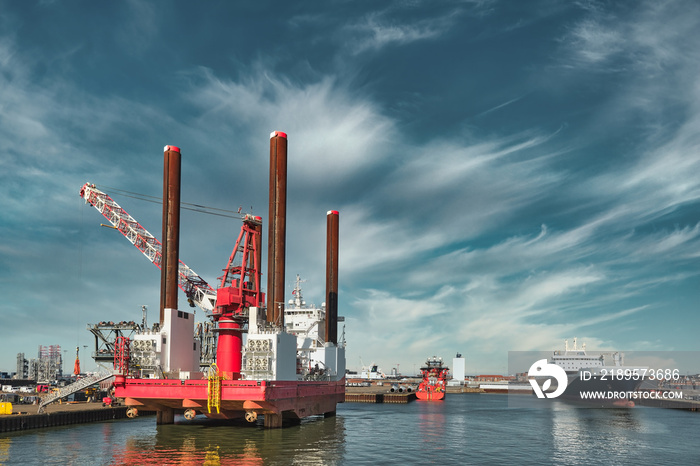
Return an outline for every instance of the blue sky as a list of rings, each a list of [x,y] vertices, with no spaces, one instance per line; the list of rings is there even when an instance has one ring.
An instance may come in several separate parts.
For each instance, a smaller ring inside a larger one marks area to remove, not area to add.
[[[59,344],[68,350],[68,368],[75,346],[95,344],[85,325],[103,320],[140,320],[140,305],[149,305],[151,319],[158,314],[159,271],[116,231],[98,227],[103,218],[77,196],[85,181],[160,197],[164,144],[182,147],[182,201],[267,216],[269,133],[277,129],[289,134],[287,296],[296,274],[302,275],[307,302],[323,301],[326,210],[340,210],[339,313],[345,316],[349,368],[376,362],[387,372],[394,366],[408,373],[433,354],[450,360],[457,351],[466,356],[468,373],[506,372],[508,351],[562,349],[564,339],[586,341],[588,349],[699,351],[700,173],[700,4],[693,1],[600,2],[414,1],[242,2],[0,2],[0,330],[0,370],[13,371],[18,351],[35,358],[38,345]],[[182,211],[181,259],[213,285],[221,274],[240,228],[240,221]],[[148,230],[160,238],[160,206],[112,194]]]

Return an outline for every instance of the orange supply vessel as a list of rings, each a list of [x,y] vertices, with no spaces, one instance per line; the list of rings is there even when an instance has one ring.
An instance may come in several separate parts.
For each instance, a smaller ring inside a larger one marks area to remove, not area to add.
[[[416,392],[417,399],[421,400],[434,401],[444,400],[445,394],[446,384],[449,368],[443,365],[442,358],[438,358],[434,356],[432,358],[428,358],[424,367],[421,367],[421,374],[423,378]]]

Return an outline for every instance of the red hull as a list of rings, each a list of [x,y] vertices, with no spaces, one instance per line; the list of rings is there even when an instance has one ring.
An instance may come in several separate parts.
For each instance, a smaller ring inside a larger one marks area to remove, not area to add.
[[[121,384],[118,379],[115,383],[117,397],[124,398],[127,406],[145,410],[154,410],[158,412],[159,424],[173,423],[174,414],[181,413],[191,409],[196,413],[215,419],[231,419],[247,417],[254,413],[255,418],[261,414],[265,416],[265,426],[274,427],[281,423],[282,418],[298,419],[308,416],[335,413],[337,404],[345,401],[345,381],[328,382],[322,381],[249,381],[243,380],[221,381],[221,392],[218,413],[216,408],[209,408],[208,380],[136,379],[126,379]]]
[[[445,396],[445,390],[426,391],[420,390],[416,391],[416,395],[417,399],[421,400],[432,401],[436,401],[443,400]]]

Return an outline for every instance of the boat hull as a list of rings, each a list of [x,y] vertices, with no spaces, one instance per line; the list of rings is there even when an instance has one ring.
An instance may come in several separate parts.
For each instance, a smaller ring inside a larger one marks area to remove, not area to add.
[[[573,375],[569,373],[567,387],[561,397],[563,399],[603,405],[608,405],[632,407],[636,404],[630,398],[630,394],[636,391],[642,383],[642,380],[612,380],[608,377],[604,378],[594,375],[588,380],[582,380],[578,374]],[[597,399],[585,398],[584,393],[598,393],[606,395],[606,399]]]
[[[427,401],[439,401],[445,398],[445,391],[416,391],[416,395],[417,399]]]
[[[257,419],[257,415],[265,415],[265,426],[274,427],[283,419],[299,419],[309,416],[322,414],[327,415],[335,413],[337,404],[345,401],[345,380],[335,381],[259,381],[243,380],[221,381],[220,397],[210,395],[208,380],[138,379],[126,379],[115,383],[115,396],[125,399],[125,405],[141,410],[156,411],[163,424],[172,422],[173,415],[185,413],[189,410],[196,414],[202,414],[212,419]]]

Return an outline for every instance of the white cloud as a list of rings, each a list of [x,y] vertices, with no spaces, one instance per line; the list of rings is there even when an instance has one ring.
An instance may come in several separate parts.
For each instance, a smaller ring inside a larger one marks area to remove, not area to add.
[[[608,8],[593,2],[583,6],[587,13],[581,20],[571,26],[568,32],[562,39],[565,54],[563,58],[564,62],[574,66],[602,71],[631,71],[643,73],[640,77],[654,76],[687,61],[688,55],[697,56],[698,51],[688,40],[698,28],[698,4],[691,1],[671,1],[642,2],[622,15],[611,12],[616,8]]]
[[[603,323],[617,320],[639,312],[645,310],[650,306],[642,306],[630,309],[626,309],[615,313],[598,316],[587,319],[580,323],[580,328],[583,328],[591,326],[598,326]]]
[[[527,309],[546,304],[565,295],[572,295],[587,285],[604,280],[605,276],[601,273],[586,269],[580,270],[567,270],[551,276],[532,276],[522,282],[520,286],[521,290],[513,300],[513,305],[523,307]]]
[[[358,35],[359,39],[354,42],[351,48],[354,54],[358,54],[368,51],[376,51],[392,45],[400,46],[423,40],[433,39],[443,35],[453,26],[459,15],[458,11],[454,10],[440,16],[426,18],[410,23],[402,23],[398,21],[387,11],[369,14],[360,21],[345,27],[346,32],[353,36]]]
[[[642,255],[646,257],[654,255],[662,255],[667,259],[671,259],[677,257],[690,257],[700,251],[700,222],[693,227],[687,226],[681,229],[676,229],[670,232],[663,232],[646,235],[633,243],[636,250],[634,252],[637,256]]]
[[[691,110],[696,113],[676,132],[672,134],[669,142],[654,149],[640,159],[638,164],[631,170],[626,182],[621,186],[651,201],[650,197],[654,197],[657,211],[661,211],[700,199],[700,182],[694,174],[700,172],[700,140],[697,135],[697,125],[700,121],[700,105],[694,105]]]
[[[207,70],[202,70],[199,76],[204,82],[196,87],[189,96],[190,102],[204,111],[198,124],[244,128],[250,145],[258,145],[252,139],[260,140],[260,131],[251,134],[250,128],[268,128],[286,131],[289,137],[289,167],[305,179],[321,180],[327,179],[328,184],[355,175],[358,170],[364,169],[378,161],[395,132],[392,121],[382,115],[380,109],[369,100],[356,95],[333,78],[326,77],[316,82],[300,85],[279,78],[260,68],[247,78],[238,82],[219,79]]]
[[[621,32],[610,28],[592,20],[587,20],[581,22],[574,27],[570,33],[569,39],[571,48],[575,51],[579,60],[592,64],[597,64],[604,62],[618,54],[622,49],[621,43],[622,41]]]

